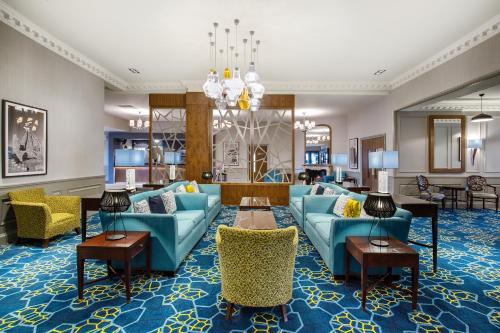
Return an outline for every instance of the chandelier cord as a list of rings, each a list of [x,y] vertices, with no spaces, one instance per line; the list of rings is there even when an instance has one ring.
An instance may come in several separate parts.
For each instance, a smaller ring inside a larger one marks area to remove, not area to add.
[[[254,31],[250,31],[250,62],[253,63],[253,39]]]
[[[209,39],[209,66],[212,66],[213,64],[213,59],[212,54],[213,50],[213,40],[212,42],[213,33],[211,32],[208,33]]]
[[[217,31],[218,23],[216,22],[214,22],[214,57],[214,68],[216,72],[217,70]]]
[[[235,51],[236,49],[235,56],[235,66],[237,69],[238,65],[238,29],[239,19],[235,19],[234,21],[235,29]]]
[[[247,62],[246,51],[247,39],[243,39],[244,49],[244,64],[245,66]]]
[[[226,35],[226,68],[228,68],[229,64],[229,35],[230,29],[228,28],[225,29]]]

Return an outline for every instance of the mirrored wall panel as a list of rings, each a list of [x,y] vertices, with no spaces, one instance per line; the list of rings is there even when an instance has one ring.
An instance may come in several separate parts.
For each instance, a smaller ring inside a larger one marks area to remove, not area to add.
[[[465,117],[461,116],[442,115],[444,116],[429,116],[429,136],[430,172],[465,172],[465,166]]]
[[[255,183],[260,182],[279,183],[292,181],[293,167],[293,140],[292,123],[293,111],[278,109],[262,109],[257,112],[253,112],[238,110],[213,110],[213,129],[212,133],[213,151],[213,173],[215,182]]]
[[[331,127],[327,125],[317,125],[312,129],[307,131],[304,138],[305,154],[304,161],[306,165],[326,165],[330,164],[331,146]]]
[[[185,144],[186,122],[186,114],[185,109],[152,109],[153,117],[152,128],[153,132],[152,153],[152,183],[166,183],[170,180],[177,180],[184,179],[185,167]]]

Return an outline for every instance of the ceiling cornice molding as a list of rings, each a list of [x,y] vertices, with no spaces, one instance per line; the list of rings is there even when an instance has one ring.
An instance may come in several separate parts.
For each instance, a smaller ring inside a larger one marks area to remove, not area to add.
[[[433,104],[415,108],[411,108],[407,111],[438,111],[477,112],[481,111],[481,106],[479,100],[475,101],[459,101],[444,101]],[[491,100],[487,102],[483,102],[482,110],[485,112],[493,112],[500,111],[500,100]]]
[[[119,89],[125,90],[127,86],[127,82],[87,57],[81,53],[55,37],[15,10],[9,6],[4,2],[0,0],[0,21],[4,23],[43,46],[71,62],[79,66],[97,76],[101,78],[106,82]]]
[[[461,54],[469,50],[494,36],[500,32],[500,13],[473,31],[424,61],[411,69],[398,76],[391,81],[391,89],[394,89],[416,78],[441,65],[447,62]]]

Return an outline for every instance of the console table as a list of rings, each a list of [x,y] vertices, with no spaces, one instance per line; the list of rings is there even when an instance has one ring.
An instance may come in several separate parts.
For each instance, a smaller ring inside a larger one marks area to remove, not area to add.
[[[413,215],[413,217],[426,217],[431,218],[432,240],[432,244],[425,244],[411,240],[407,241],[416,245],[423,246],[428,248],[432,248],[433,256],[433,271],[435,272],[437,269],[437,262],[438,230],[438,204],[436,203],[408,196],[398,194],[394,194],[392,197],[397,207],[410,211]]]

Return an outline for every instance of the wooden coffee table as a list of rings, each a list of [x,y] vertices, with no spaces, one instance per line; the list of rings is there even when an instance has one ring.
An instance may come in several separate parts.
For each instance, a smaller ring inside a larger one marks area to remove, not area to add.
[[[99,235],[77,245],[77,260],[78,282],[78,295],[79,299],[83,299],[83,289],[84,285],[93,283],[119,275],[125,284],[127,301],[130,301],[131,295],[130,287],[131,273],[131,262],[133,258],[141,252],[145,250],[146,260],[146,272],[149,277],[151,274],[151,259],[150,232],[131,232],[127,232],[127,237],[119,240],[111,241],[106,239],[105,232]],[[95,259],[106,260],[108,273],[106,277],[84,282],[84,269],[85,259]],[[117,273],[111,265],[112,260],[124,262],[124,274],[123,278]]]
[[[389,247],[380,247],[369,244],[368,237],[350,236],[346,237],[344,262],[345,274],[345,283],[348,283],[349,278],[350,254],[361,266],[362,307],[365,311],[366,297],[367,291],[374,286],[368,286],[368,277],[367,275],[369,267],[387,267],[391,271],[393,267],[410,267],[412,271],[412,293],[413,297],[412,308],[416,310],[418,290],[419,264],[419,254],[409,246],[398,240],[393,238],[389,238]]]
[[[271,205],[268,197],[242,197],[239,208],[241,210],[266,210],[270,211],[271,209]]]
[[[238,211],[236,217],[234,224],[234,227],[237,227],[245,229],[262,230],[272,230],[278,228],[272,211],[256,211],[251,210],[247,211]]]

